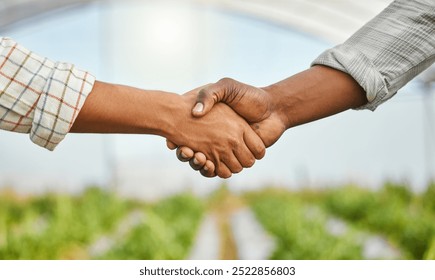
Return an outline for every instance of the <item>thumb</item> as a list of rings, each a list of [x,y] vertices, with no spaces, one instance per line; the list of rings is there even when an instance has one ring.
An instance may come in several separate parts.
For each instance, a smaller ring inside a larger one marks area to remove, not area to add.
[[[211,110],[214,105],[224,99],[225,91],[220,86],[216,84],[212,84],[200,90],[197,96],[195,105],[192,111],[192,115],[195,117],[201,117],[207,114]]]

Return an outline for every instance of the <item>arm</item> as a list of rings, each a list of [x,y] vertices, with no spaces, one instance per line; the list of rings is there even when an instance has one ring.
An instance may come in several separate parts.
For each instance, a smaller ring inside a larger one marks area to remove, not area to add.
[[[0,129],[30,134],[30,139],[36,144],[48,149],[52,150],[64,139],[82,106],[94,83],[94,77],[87,72],[79,70],[71,64],[51,61],[30,51],[8,38],[0,38]]]
[[[292,77],[265,88],[256,88],[227,79],[222,80],[198,94],[198,102],[193,111],[193,115],[200,117],[209,111],[215,102],[225,102],[251,123],[267,146],[273,144],[285,130],[293,126],[313,121],[356,107],[374,110],[378,105],[392,97],[400,88],[435,61],[435,5],[433,1],[425,0],[408,1],[404,0],[397,0],[363,27],[344,43],[326,51],[313,62],[313,67]],[[193,166],[197,168],[204,164],[203,157],[199,157],[196,153],[195,157],[199,164]],[[191,155],[185,146],[178,150]],[[168,142],[168,148],[176,147]],[[209,170],[212,170],[212,164],[208,162]]]
[[[215,102],[223,101],[251,122],[257,122],[256,118],[266,118],[271,112],[278,111],[286,128],[312,121],[355,107],[372,109],[389,98],[409,81],[432,64],[435,60],[435,2],[431,0],[396,0],[382,12],[364,26],[344,43],[324,52],[312,63],[313,67],[301,73],[295,75],[285,80],[259,90],[248,86],[237,86],[241,83],[226,83],[231,87],[225,88],[225,79],[219,82],[220,86],[206,89],[199,93],[197,103],[203,103],[204,111],[193,111],[194,115],[198,117],[209,111]],[[261,105],[255,110],[251,109],[265,102],[272,105],[268,107]],[[366,94],[366,99],[362,98],[362,94]]]
[[[295,126],[310,122],[353,108],[361,106],[367,102],[363,90],[352,77],[344,73],[325,66],[314,66],[307,70],[264,88],[258,88],[227,78],[223,79],[199,92],[197,101],[204,105],[202,111],[193,110],[193,115],[201,117],[208,113],[218,100],[225,102],[248,121],[267,147],[275,143],[285,130]]]
[[[195,101],[195,96],[194,92],[181,96],[176,94],[158,91],[144,90],[121,85],[114,85],[97,81],[72,127],[71,132],[84,133],[121,133],[152,134],[164,137],[179,145],[187,145],[196,151],[201,151],[207,158],[212,160],[216,165],[217,174],[223,178],[228,178],[233,173],[238,173],[245,167],[253,166],[255,160],[264,156],[265,148],[261,140],[251,129],[247,123],[227,106],[223,104],[217,104],[215,110],[203,118],[197,119],[192,116],[190,111]]]
[[[245,121],[224,104],[220,104],[216,111],[201,120],[192,117],[190,110],[196,100],[193,92],[184,96],[163,92],[142,90],[130,87],[99,82],[87,72],[76,69],[72,64],[55,62],[39,56],[26,49],[10,39],[0,37],[0,129],[28,133],[33,142],[50,150],[54,149],[64,138],[68,132],[102,133],[130,133],[153,134],[165,137],[178,145],[188,145],[196,151],[201,151],[214,162],[219,176],[226,178],[253,164],[255,160],[263,156],[265,147],[262,142]]]
[[[307,70],[263,89],[270,96],[274,103],[274,107],[286,129],[299,125],[314,121],[354,108],[364,105],[367,101],[363,90],[355,80],[347,74],[324,66],[315,66]],[[266,138],[266,134],[262,137]]]
[[[273,145],[286,130],[292,127],[317,120],[349,109],[359,107],[367,103],[364,91],[354,79],[347,74],[324,66],[314,66],[309,69],[270,86],[263,88],[258,88],[227,78],[222,80],[201,90],[198,94],[197,101],[202,105],[194,107],[193,114],[197,117],[201,117],[209,112],[213,112],[212,108],[216,102],[223,101],[242,116],[250,123],[253,130],[259,135],[266,147]],[[200,170],[203,175],[209,177],[214,176],[214,166],[200,153],[195,153],[187,147],[180,147],[178,151],[178,155],[182,153],[186,155],[184,160],[190,160],[191,166],[195,169],[200,169],[205,165],[208,170]],[[173,149],[178,146],[168,141],[168,148]],[[203,110],[198,111],[198,107]]]
[[[311,64],[316,65],[325,65],[349,74],[353,77],[364,90],[369,102],[360,108],[373,110],[378,106],[393,96],[396,92],[417,75],[435,62],[435,0],[396,0],[383,11],[365,25],[342,44],[325,51]]]

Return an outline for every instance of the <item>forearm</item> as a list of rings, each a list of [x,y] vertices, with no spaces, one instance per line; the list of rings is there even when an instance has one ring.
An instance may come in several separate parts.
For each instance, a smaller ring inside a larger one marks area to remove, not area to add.
[[[367,103],[364,90],[359,85],[351,76],[340,71],[324,66],[314,66],[307,70],[263,89],[272,96],[274,106],[287,129],[302,124],[317,120],[343,111],[361,106]]]
[[[0,38],[0,116],[0,129],[24,133],[29,133],[32,142],[47,149],[52,150],[64,139],[93,86],[95,78],[87,72],[76,68],[73,64],[52,61],[34,53],[9,38]]]
[[[195,151],[200,151],[216,165],[217,174],[224,178],[230,177],[232,172],[240,172],[244,167],[251,166],[256,158],[261,158],[264,154],[265,148],[260,138],[254,133],[246,122],[226,105],[221,104],[209,115],[201,119],[196,119],[192,116],[190,111],[195,101],[194,92],[182,96],[166,92],[143,90],[125,86],[96,82],[92,91],[89,95],[70,132],[93,133],[126,133],[151,134],[163,136],[177,145],[187,145]]]
[[[81,133],[114,133],[151,134],[169,137],[171,133],[174,129],[173,112],[177,105],[176,103],[179,96],[175,94],[160,91],[144,90],[121,85],[117,85],[100,82],[96,82],[92,90],[72,127],[70,132]]]
[[[435,61],[435,2],[431,0],[395,0],[387,8],[350,37],[346,42],[324,52],[314,61],[312,65],[325,65],[350,74],[364,89],[369,102],[363,107],[372,110],[393,96],[403,86]]]

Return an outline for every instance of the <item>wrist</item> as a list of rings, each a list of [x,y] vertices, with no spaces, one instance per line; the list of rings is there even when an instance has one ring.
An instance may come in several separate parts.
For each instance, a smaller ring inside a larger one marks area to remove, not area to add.
[[[174,112],[177,107],[177,101],[178,95],[161,91],[145,90],[135,88],[121,85],[117,85],[100,82],[96,82],[92,91],[88,97],[73,126],[70,132],[87,133],[115,133],[138,134],[151,134],[165,136],[169,135],[174,128]]]
[[[351,108],[355,108],[364,105],[367,101],[364,90],[359,85],[352,77],[345,73],[325,66],[314,66],[306,70],[277,83],[263,89],[270,94],[277,113],[280,119],[284,122],[286,129],[333,115]]]
[[[293,106],[294,101],[291,99],[292,93],[289,91],[292,89],[288,89],[284,90],[278,83],[261,88],[267,94],[269,99],[270,99],[271,109],[272,114],[274,114],[276,118],[285,130],[292,127],[292,123],[289,117],[289,112]]]
[[[176,134],[178,125],[177,123],[182,117],[183,110],[181,109],[187,107],[182,105],[183,100],[180,95],[177,94],[159,91],[147,91],[144,94],[144,98],[139,106],[143,107],[140,119],[141,120],[139,129],[141,134],[151,134],[161,136],[168,139],[173,139]]]
[[[159,109],[156,109],[156,114],[158,117],[158,122],[154,125],[156,134],[166,138],[178,145],[184,144],[186,136],[185,127],[190,125],[190,121],[194,118],[191,115],[191,109],[194,105],[196,95],[165,94],[161,96],[160,100],[163,103],[159,105]]]

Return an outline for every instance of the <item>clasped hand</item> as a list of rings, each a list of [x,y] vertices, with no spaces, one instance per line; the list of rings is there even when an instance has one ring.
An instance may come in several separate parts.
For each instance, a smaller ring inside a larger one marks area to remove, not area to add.
[[[250,167],[254,164],[256,159],[261,159],[265,153],[265,148],[276,142],[286,129],[285,114],[280,114],[279,105],[268,90],[247,85],[228,78],[224,78],[216,83],[188,92],[184,96],[193,101],[191,114],[202,122],[207,123],[208,127],[198,132],[198,127],[189,127],[190,123],[178,128],[179,132],[184,132],[185,138],[167,139],[167,146],[171,149],[177,149],[176,153],[179,160],[189,162],[192,168],[199,171],[204,177],[215,177],[228,178],[233,174],[241,172],[243,168]],[[190,144],[188,135],[190,130],[196,130],[198,137],[195,141],[195,148]]]

